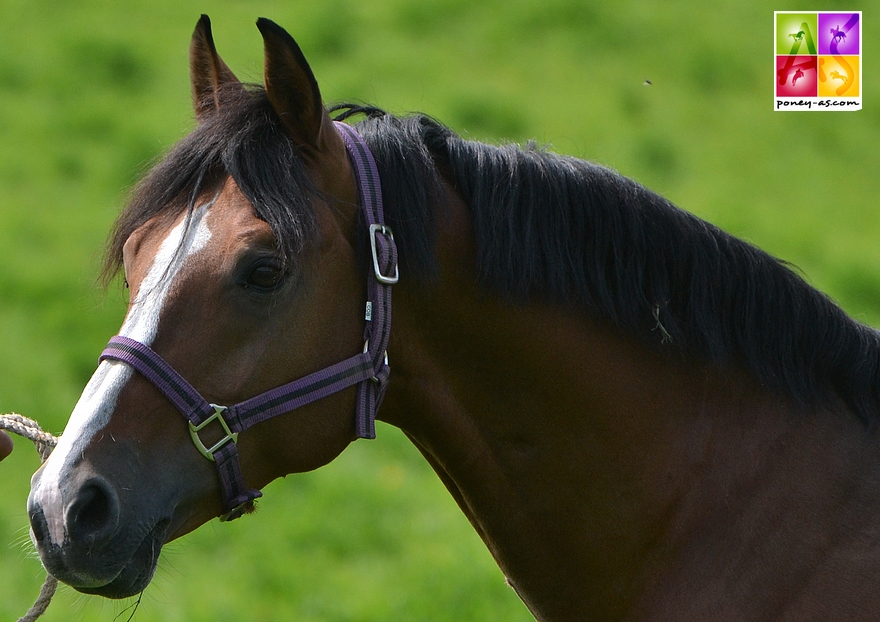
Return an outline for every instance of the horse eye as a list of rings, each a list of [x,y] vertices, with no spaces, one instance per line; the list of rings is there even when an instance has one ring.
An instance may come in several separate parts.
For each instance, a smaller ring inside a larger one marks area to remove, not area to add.
[[[247,278],[245,286],[258,291],[271,291],[277,288],[282,282],[284,278],[284,272],[278,266],[271,264],[261,264],[253,268]]]

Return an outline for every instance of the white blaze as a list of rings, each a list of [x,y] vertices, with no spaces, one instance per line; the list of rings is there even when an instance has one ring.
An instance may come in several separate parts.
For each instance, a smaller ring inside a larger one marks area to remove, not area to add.
[[[50,539],[57,544],[62,544],[65,535],[64,520],[64,503],[61,493],[61,484],[76,458],[90,442],[91,438],[108,424],[120,391],[133,373],[132,367],[117,361],[102,361],[86,386],[72,413],[57,446],[43,467],[43,471],[33,493],[45,513]],[[194,211],[188,228],[185,219],[173,229],[163,242],[146,277],[140,285],[136,299],[130,306],[127,316],[119,334],[150,345],[156,336],[160,315],[170,288],[188,258],[205,247],[211,236],[206,223],[207,210],[213,200]]]

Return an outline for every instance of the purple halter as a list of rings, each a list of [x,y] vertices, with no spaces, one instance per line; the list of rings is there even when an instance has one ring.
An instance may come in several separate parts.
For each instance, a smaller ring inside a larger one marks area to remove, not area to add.
[[[344,140],[357,180],[361,203],[368,226],[373,265],[372,276],[368,279],[363,352],[334,365],[229,407],[211,404],[158,354],[146,345],[124,336],[113,336],[99,360],[116,360],[129,364],[146,378],[186,417],[194,444],[204,456],[215,463],[220,481],[225,513],[221,517],[221,521],[233,520],[241,516],[262,493],[244,485],[236,443],[238,434],[256,424],[352,386],[358,385],[355,419],[356,434],[360,438],[375,438],[375,417],[386,388],[390,371],[387,350],[391,320],[391,286],[398,281],[397,251],[391,231],[384,223],[380,181],[373,156],[363,139],[349,126],[337,122],[336,126]],[[210,447],[206,447],[199,435],[200,430],[216,421],[222,428],[224,437]]]

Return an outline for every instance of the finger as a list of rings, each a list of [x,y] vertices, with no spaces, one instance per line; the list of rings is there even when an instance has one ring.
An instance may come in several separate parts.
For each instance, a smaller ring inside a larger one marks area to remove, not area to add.
[[[0,430],[0,462],[11,453],[13,449],[13,443],[11,438],[4,431]]]

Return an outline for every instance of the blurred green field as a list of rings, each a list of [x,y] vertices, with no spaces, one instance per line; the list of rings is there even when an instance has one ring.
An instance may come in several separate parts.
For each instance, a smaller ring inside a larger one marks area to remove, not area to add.
[[[775,6],[759,1],[649,3],[569,0],[385,0],[381,2],[232,0],[218,1],[0,0],[0,412],[19,411],[60,432],[104,345],[122,321],[125,294],[117,286],[104,293],[94,283],[105,236],[134,179],[192,125],[186,49],[199,13],[210,13],[219,50],[240,78],[259,81],[263,45],[253,22],[262,15],[284,25],[305,49],[327,101],[369,101],[394,112],[425,111],[470,137],[494,142],[533,139],[555,150],[613,166],[691,211],[799,266],[808,280],[828,293],[860,320],[880,327],[880,175],[880,87],[875,66],[880,29],[870,6],[834,0]],[[257,515],[225,526],[213,522],[168,548],[134,619],[140,621],[531,620],[440,482],[399,432],[382,424],[377,442],[358,442],[327,468],[272,483]],[[772,112],[773,9],[863,10],[863,111],[852,113],[776,113]],[[36,453],[19,438],[16,451],[0,468],[0,620],[14,620],[30,606],[43,578],[27,539],[25,503],[29,476],[38,465]],[[44,621],[111,621],[134,601],[110,602],[63,588]]]

